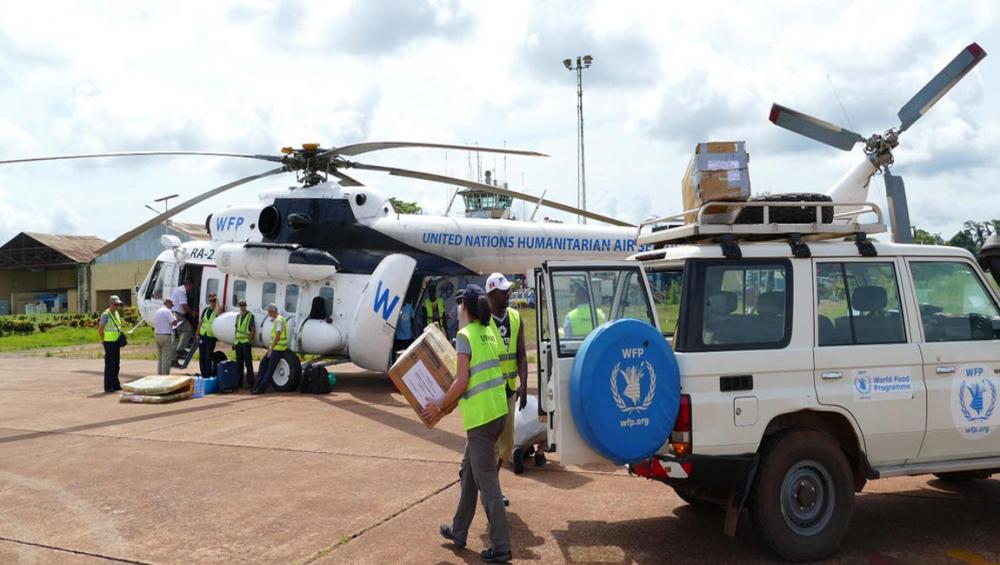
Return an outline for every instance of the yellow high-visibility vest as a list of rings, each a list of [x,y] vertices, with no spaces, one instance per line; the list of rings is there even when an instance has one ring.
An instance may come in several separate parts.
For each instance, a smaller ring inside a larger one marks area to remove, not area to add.
[[[501,371],[497,353],[496,333],[476,321],[467,325],[458,332],[468,340],[472,351],[469,366],[469,380],[466,390],[460,398],[459,403],[463,426],[466,431],[478,427],[502,417],[507,414],[508,407],[504,389],[506,381]]]
[[[498,342],[498,358],[500,362],[500,369],[507,381],[508,387],[512,390],[517,390],[518,385],[517,362],[517,344],[521,328],[521,322],[519,312],[512,308],[507,308],[507,314],[510,324],[510,337],[509,344],[505,345],[499,331],[499,326],[496,324],[496,320],[491,318],[490,327],[496,335]]]

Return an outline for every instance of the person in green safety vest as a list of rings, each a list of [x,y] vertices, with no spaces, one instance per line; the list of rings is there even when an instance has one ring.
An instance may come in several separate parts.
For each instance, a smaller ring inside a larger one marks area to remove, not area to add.
[[[447,336],[445,303],[443,299],[437,295],[437,287],[431,284],[428,288],[428,292],[427,296],[424,300],[421,315],[424,327],[426,327],[432,323],[438,324],[440,328]]]
[[[212,325],[220,311],[217,300],[216,294],[212,293],[208,296],[209,305],[201,313],[197,333],[199,337],[199,361],[200,373],[202,377],[210,377],[215,376],[215,372],[212,359],[217,342],[213,332]]]
[[[582,338],[587,336],[594,328],[591,312],[590,298],[586,288],[578,285],[575,292],[575,299],[576,307],[568,312],[564,320],[563,327],[564,337],[571,338]],[[597,308],[596,313],[597,325],[603,325],[606,321],[606,317],[602,309]]]
[[[111,295],[109,306],[101,315],[98,328],[98,332],[105,352],[104,363],[104,393],[112,393],[122,389],[119,378],[121,339],[124,335],[119,309],[123,303],[117,295]]]
[[[500,347],[495,333],[490,329],[491,309],[483,289],[477,285],[471,284],[464,289],[462,308],[459,313],[467,323],[458,332],[456,347],[458,361],[456,378],[442,399],[430,402],[421,410],[421,418],[430,423],[436,422],[443,410],[451,410],[457,401],[467,439],[460,472],[460,498],[451,525],[440,525],[440,534],[460,548],[465,547],[477,504],[477,494],[481,501],[489,523],[490,547],[480,553],[482,560],[488,562],[509,562],[512,557],[510,532],[499,481],[495,447],[506,421],[509,417],[505,391],[507,380],[501,372],[498,352]]]
[[[509,415],[497,445],[498,466],[502,467],[503,461],[511,461],[514,441],[514,428],[515,398],[520,410],[526,405],[528,377],[527,372],[527,358],[522,320],[518,311],[509,307],[510,293],[513,284],[502,273],[493,273],[487,279],[485,288],[491,307],[492,317],[489,327],[497,334],[500,351],[499,357],[501,370],[507,380],[506,390]]]
[[[247,301],[241,298],[238,302],[239,310],[236,320],[234,347],[236,355],[237,370],[239,386],[251,389],[254,383],[254,377],[252,353],[252,346],[256,333],[255,315],[247,310]]]
[[[288,326],[286,320],[279,314],[276,304],[272,303],[267,305],[267,312],[272,322],[269,346],[262,363],[259,373],[259,379],[251,394],[261,394],[266,392],[272,383],[271,378],[284,353],[288,348]]]

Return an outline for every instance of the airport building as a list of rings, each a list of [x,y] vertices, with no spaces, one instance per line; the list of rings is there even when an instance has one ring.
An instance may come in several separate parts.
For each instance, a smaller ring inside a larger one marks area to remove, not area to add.
[[[100,310],[107,305],[110,296],[116,294],[128,305],[134,305],[136,287],[142,283],[156,257],[163,251],[159,238],[166,234],[175,235],[183,241],[195,239],[205,240],[209,237],[203,225],[172,222],[168,222],[152,228],[124,245],[101,256],[96,252],[108,242],[95,236],[46,234],[33,232],[21,232],[0,247],[0,315],[45,312],[88,312]]]

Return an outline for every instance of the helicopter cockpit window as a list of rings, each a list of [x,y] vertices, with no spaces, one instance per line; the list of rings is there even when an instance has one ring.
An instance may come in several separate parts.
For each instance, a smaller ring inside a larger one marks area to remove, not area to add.
[[[175,267],[173,263],[159,263],[157,268],[156,279],[152,291],[152,298],[157,299],[163,299],[165,290],[168,295],[172,290],[175,283]]]
[[[162,261],[158,261],[154,265],[148,280],[145,283],[145,298],[149,299],[154,297],[158,298],[162,298],[162,283],[159,284],[160,293],[157,297],[156,292],[156,288],[157,286],[159,273],[163,263]]]
[[[332,317],[333,311],[334,293],[334,289],[331,287],[321,287],[319,291],[319,295],[323,300],[325,305],[326,317]]]
[[[277,294],[277,285],[273,282],[265,282],[262,286],[261,304],[264,309],[270,304],[275,303]]]
[[[244,280],[235,280],[233,285],[232,306],[237,307],[240,300],[245,300],[247,293],[247,282]]]
[[[284,310],[288,313],[296,313],[299,295],[299,285],[290,284],[286,288],[284,304]]]

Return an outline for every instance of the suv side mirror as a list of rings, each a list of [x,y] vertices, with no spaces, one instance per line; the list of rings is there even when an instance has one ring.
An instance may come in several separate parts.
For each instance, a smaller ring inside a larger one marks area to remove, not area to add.
[[[986,240],[980,251],[979,262],[983,269],[989,271],[999,286],[1000,284],[1000,234],[994,234]]]

